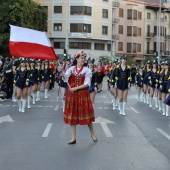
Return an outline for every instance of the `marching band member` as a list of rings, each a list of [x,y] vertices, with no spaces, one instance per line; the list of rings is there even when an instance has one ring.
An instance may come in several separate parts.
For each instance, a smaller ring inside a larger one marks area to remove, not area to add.
[[[143,101],[143,75],[144,77],[143,72],[143,67],[140,67],[139,72],[136,73],[136,85],[138,88],[138,101],[144,102]]]
[[[150,94],[149,103],[149,107],[152,107],[152,102],[154,94],[156,95],[158,94],[155,94],[155,90],[157,85],[157,80],[156,82],[157,78],[157,74],[158,74],[157,70],[157,66],[158,64],[156,60],[154,60],[152,64],[152,68],[150,72],[150,74],[148,78],[149,80],[149,84],[148,84],[150,88]],[[158,108],[158,105],[157,96],[155,98],[155,107]]]
[[[80,124],[81,125],[88,125],[89,129],[90,129],[91,135],[92,138],[95,143],[98,141],[94,133],[93,128],[92,122],[94,122],[95,121],[94,112],[93,106],[91,101],[89,92],[88,91],[88,87],[90,86],[92,74],[88,67],[84,67],[84,66],[86,59],[87,58],[81,54],[83,53],[78,53],[75,55],[76,65],[72,66],[66,71],[65,75],[68,79],[69,77],[70,89],[69,88],[67,92],[66,95],[66,102],[64,114],[64,122],[67,124],[71,125],[71,129],[72,137],[71,141],[67,144],[76,144],[76,125]]]
[[[42,82],[42,73],[43,75],[42,71],[41,60],[38,60],[37,63],[37,92],[36,101],[40,101],[40,90]]]
[[[51,80],[52,76],[51,73],[51,69],[49,65],[49,61],[47,60],[45,60],[45,62],[43,66],[42,65],[43,74],[42,79],[45,91],[45,98],[48,98],[48,93],[49,87]]]
[[[98,89],[97,85],[97,81],[98,75],[94,67],[94,59],[90,58],[88,61],[88,67],[91,71],[92,72],[91,85],[89,87],[89,91],[91,100],[93,105],[94,105],[94,102],[95,96],[97,92],[97,87]]]
[[[126,61],[127,63],[127,59],[126,56],[121,56],[120,61],[121,59],[121,65],[116,67],[116,80],[115,87],[119,88],[118,89],[119,103],[120,110],[119,114],[121,114],[125,116],[126,115],[125,111],[127,100],[128,89],[130,88],[130,66],[127,66]]]
[[[169,75],[170,76],[169,64],[168,61],[165,61],[164,65],[164,69],[161,75],[160,83],[160,87],[162,94],[162,106],[163,114],[161,115],[168,115],[168,112],[169,106],[165,104],[166,99],[168,92],[168,79],[170,79]]]
[[[145,67],[144,72],[144,82],[143,80],[144,86],[144,103],[150,104],[149,103],[149,94],[150,92],[148,87],[149,83],[149,79],[147,78],[149,78],[151,69],[150,70],[151,64],[152,63],[148,60]]]
[[[29,85],[29,77],[30,77],[28,68],[26,68],[25,61],[25,59],[22,59],[21,62],[20,67],[16,70],[16,74],[14,78],[14,84],[17,88],[17,97],[19,109],[19,112],[25,112],[25,108],[27,95],[27,89]],[[22,98],[22,106],[21,103],[21,96]]]

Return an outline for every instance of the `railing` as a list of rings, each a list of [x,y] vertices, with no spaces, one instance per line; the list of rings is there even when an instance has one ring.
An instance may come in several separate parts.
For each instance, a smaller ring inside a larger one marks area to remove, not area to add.
[[[166,40],[167,39],[170,39],[170,35],[165,35]]]
[[[112,23],[117,23],[121,20],[119,18],[112,18]]]
[[[112,7],[119,7],[120,5],[120,3],[115,1],[112,1]]]
[[[119,40],[119,35],[114,35],[116,34],[112,35],[112,39],[115,40]]]
[[[69,37],[72,38],[92,38],[93,35],[90,33],[80,33],[76,32],[78,33],[74,32],[76,33],[69,33]]]
[[[154,33],[148,32],[147,32],[146,36],[149,37],[154,37]]]
[[[146,50],[146,54],[154,54],[154,50]]]

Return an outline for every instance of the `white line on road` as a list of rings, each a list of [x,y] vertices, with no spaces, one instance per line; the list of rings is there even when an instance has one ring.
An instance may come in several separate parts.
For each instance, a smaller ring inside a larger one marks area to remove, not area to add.
[[[170,136],[165,132],[161,129],[157,128],[158,131],[163,135],[170,140]]]
[[[48,137],[48,135],[51,129],[52,125],[52,123],[48,123],[46,128],[43,134],[42,133],[42,137]]]
[[[132,107],[129,108],[135,112],[135,113],[139,113],[137,110]]]
[[[58,111],[59,107],[59,105],[56,105],[55,109],[54,107],[54,111]]]
[[[101,125],[106,136],[107,137],[113,137],[113,136],[106,123],[101,123]]]

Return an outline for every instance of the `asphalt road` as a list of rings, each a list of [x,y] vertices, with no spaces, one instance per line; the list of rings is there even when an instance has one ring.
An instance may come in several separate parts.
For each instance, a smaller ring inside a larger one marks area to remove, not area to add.
[[[95,109],[96,123],[94,123],[94,130],[99,141],[96,145],[92,140],[87,126],[77,126],[77,144],[71,146],[67,144],[71,138],[70,127],[64,124],[63,119],[62,107],[61,100],[57,101],[57,89],[48,92],[50,95],[48,99],[44,99],[41,95],[42,100],[36,103],[31,109],[27,109],[25,113],[19,113],[18,110],[17,103],[13,103],[12,101],[6,101],[0,104],[0,170],[86,170],[170,170],[170,119],[161,115],[156,109],[147,107],[148,105],[138,102],[135,87],[132,87],[129,93],[126,112],[127,116],[122,116],[118,114],[118,110],[113,111],[110,95],[106,90],[106,83],[104,83],[103,91],[97,94],[95,102]]]

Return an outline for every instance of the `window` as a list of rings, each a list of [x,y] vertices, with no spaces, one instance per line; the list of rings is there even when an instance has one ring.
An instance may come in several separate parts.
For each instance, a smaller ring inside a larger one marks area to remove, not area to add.
[[[138,10],[138,20],[142,20],[142,12],[139,12]]]
[[[167,22],[167,15],[165,15],[164,21]]]
[[[107,0],[102,0],[107,2],[109,1]]]
[[[131,43],[127,43],[127,53],[131,53],[132,44]]]
[[[94,45],[94,49],[97,50],[105,50],[105,47],[104,49],[105,45],[101,43],[95,43]]]
[[[73,15],[87,15],[91,16],[92,15],[91,8],[92,7],[84,6],[71,6],[70,14]]]
[[[123,25],[119,25],[118,28],[118,34],[123,34]]]
[[[62,13],[62,6],[54,6],[54,13]]]
[[[157,42],[154,42],[154,52],[158,51],[157,50]]]
[[[123,19],[123,9],[121,8],[119,8],[119,17],[122,17]]]
[[[127,26],[127,36],[132,36],[132,26]]]
[[[141,36],[141,28],[138,28],[138,32],[137,36]]]
[[[108,27],[106,26],[102,26],[102,33],[103,35],[107,35],[108,33]]]
[[[132,9],[128,9],[127,12],[127,18],[128,20],[132,20]]]
[[[137,27],[135,26],[133,26],[133,36],[136,37],[137,35]]]
[[[70,42],[69,44],[69,48],[74,49],[91,49],[91,43],[77,42]]]
[[[154,35],[157,35],[157,26],[154,26]]]
[[[136,53],[136,43],[133,43],[133,53]]]
[[[111,51],[111,44],[107,44],[107,51]]]
[[[123,51],[123,42],[118,42],[118,51]]]
[[[151,13],[149,12],[147,12],[147,19],[151,19]]]
[[[64,49],[65,47],[65,43],[63,42],[54,42],[54,48],[57,49]]]
[[[137,10],[133,10],[133,20],[137,20]]]
[[[62,31],[62,24],[58,23],[54,23],[54,31]]]
[[[137,44],[137,52],[141,52],[141,44]]]
[[[89,24],[70,24],[70,31],[73,32],[80,32],[87,33],[91,33],[91,25]]]
[[[108,18],[108,10],[107,9],[103,9],[102,12],[103,19],[104,18]]]

